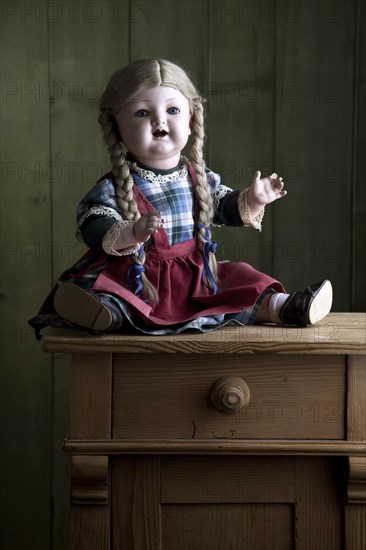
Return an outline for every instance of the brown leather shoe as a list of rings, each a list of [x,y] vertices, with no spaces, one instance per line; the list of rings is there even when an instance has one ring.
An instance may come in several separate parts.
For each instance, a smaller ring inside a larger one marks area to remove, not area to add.
[[[291,294],[282,307],[279,314],[279,318],[284,324],[302,326],[312,325],[318,322],[326,316],[331,310],[333,294],[331,282],[325,279],[308,287],[303,291],[298,291]]]
[[[106,298],[96,293],[92,293],[84,290],[76,284],[69,282],[65,282],[60,285],[57,290],[54,297],[54,306],[56,311],[59,316],[68,321],[80,326],[97,331],[111,330],[119,327],[122,323],[122,315],[114,304],[106,303]]]

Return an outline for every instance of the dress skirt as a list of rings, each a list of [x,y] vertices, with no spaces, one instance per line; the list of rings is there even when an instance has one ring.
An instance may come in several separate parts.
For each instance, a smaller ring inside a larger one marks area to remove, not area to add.
[[[205,283],[202,243],[195,238],[172,246],[164,247],[157,246],[147,251],[144,266],[146,275],[158,292],[159,300],[158,304],[151,304],[134,293],[133,282],[129,280],[129,271],[133,264],[133,259],[129,257],[116,258],[108,264],[98,276],[92,288],[93,291],[113,294],[128,304],[135,315],[142,317],[145,323],[159,327],[187,323],[195,318],[239,313],[253,306],[266,289],[270,288],[278,292],[284,292],[283,286],[273,278],[258,271],[245,262],[218,262],[218,277],[219,289],[216,295]]]

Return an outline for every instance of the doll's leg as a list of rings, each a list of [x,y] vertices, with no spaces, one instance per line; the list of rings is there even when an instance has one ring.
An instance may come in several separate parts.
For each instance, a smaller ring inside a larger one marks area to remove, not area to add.
[[[273,322],[279,324],[303,326],[312,325],[318,322],[326,316],[330,311],[332,304],[332,299],[333,295],[331,282],[327,280],[308,286],[304,291],[298,291],[291,294],[275,293],[271,295],[266,295],[258,309],[255,321],[257,323]]]
[[[56,311],[59,316],[68,321],[88,329],[99,331],[113,330],[117,329],[122,325],[123,317],[121,312],[112,299],[102,293],[98,293],[86,291],[74,283],[66,282],[60,285],[55,294],[54,299],[54,306]]]
[[[269,293],[267,293],[261,302],[257,310],[255,317],[255,322],[256,324],[272,322],[269,311],[269,303],[271,298],[273,294]]]

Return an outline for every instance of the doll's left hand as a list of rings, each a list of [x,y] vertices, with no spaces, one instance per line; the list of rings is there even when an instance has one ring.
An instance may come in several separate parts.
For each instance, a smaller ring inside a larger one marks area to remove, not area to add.
[[[261,178],[261,172],[257,171],[254,175],[248,194],[248,206],[253,208],[262,207],[286,195],[287,191],[283,189],[284,185],[283,179],[276,174],[275,173],[267,177]]]

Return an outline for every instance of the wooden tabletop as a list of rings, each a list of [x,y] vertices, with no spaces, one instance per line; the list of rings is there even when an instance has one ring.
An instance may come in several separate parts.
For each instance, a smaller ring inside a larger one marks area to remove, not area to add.
[[[88,353],[93,352],[131,353],[196,354],[210,353],[249,354],[348,354],[366,355],[366,313],[331,313],[321,322],[316,325],[304,328],[276,326],[278,325],[230,326],[208,333],[188,332],[171,336],[152,336],[126,335],[122,333],[105,333],[95,337],[82,332],[65,329],[49,329],[43,340],[43,351],[50,352]]]

